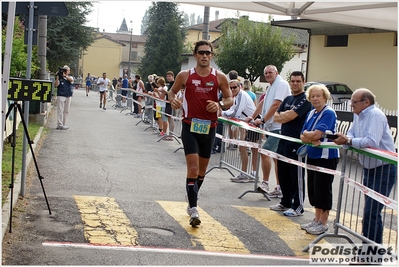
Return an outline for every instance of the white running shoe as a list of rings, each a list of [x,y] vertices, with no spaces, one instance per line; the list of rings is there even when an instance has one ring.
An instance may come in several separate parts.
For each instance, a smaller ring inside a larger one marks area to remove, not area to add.
[[[196,226],[200,225],[201,221],[200,221],[197,207],[193,207],[189,209],[190,217],[189,223],[192,227],[196,227]]]
[[[286,211],[290,209],[284,206],[279,203],[279,204],[274,205],[270,206],[270,209],[274,211]]]
[[[268,193],[269,191],[269,185],[267,181],[262,181],[261,185],[257,188],[258,190],[259,191],[263,191],[261,192]]]
[[[270,192],[269,195],[270,197],[275,198],[282,198],[283,196],[281,189],[278,189],[276,186],[274,190],[275,191]]]

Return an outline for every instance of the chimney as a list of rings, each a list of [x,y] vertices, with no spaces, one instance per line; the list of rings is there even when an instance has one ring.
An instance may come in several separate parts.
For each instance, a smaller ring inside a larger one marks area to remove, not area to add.
[[[217,9],[215,12],[215,20],[218,20],[219,18],[219,12]]]

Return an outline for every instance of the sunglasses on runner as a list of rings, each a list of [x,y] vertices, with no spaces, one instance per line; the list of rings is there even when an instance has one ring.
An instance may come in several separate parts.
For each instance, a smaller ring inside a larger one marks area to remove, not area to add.
[[[207,50],[201,50],[197,51],[197,54],[204,55],[206,54],[207,56],[211,54],[212,54],[212,52]]]

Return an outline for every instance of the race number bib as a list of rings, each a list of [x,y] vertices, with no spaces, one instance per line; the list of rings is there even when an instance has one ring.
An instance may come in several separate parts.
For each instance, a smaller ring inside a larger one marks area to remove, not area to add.
[[[201,134],[209,134],[209,133],[211,122],[210,120],[204,120],[193,118],[191,121],[191,125],[190,132]]]

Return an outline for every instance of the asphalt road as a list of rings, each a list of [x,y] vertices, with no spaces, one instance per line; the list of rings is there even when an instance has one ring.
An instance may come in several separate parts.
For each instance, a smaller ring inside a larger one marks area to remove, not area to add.
[[[310,221],[314,215],[309,206],[304,216],[291,218],[270,210],[268,206],[278,204],[278,199],[268,200],[260,194],[248,194],[238,199],[243,192],[253,189],[253,184],[240,184],[229,182],[230,174],[224,170],[213,170],[208,174],[199,194],[200,217],[203,222],[200,228],[193,228],[187,224],[189,219],[185,212],[185,162],[183,150],[174,151],[182,145],[175,141],[161,141],[144,122],[136,125],[139,119],[113,108],[114,101],[107,104],[107,110],[99,109],[99,94],[92,91],[87,98],[83,88],[75,90],[67,123],[69,130],[56,130],[56,108],[50,115],[47,134],[41,138],[35,153],[51,210],[49,214],[35,169],[30,168],[25,197],[21,198],[14,212],[12,233],[7,232],[3,240],[3,265],[309,265],[308,255],[300,250],[316,237],[299,230],[299,224]],[[210,167],[218,164],[220,154],[214,154],[211,159]],[[276,180],[271,177],[272,186]]]

